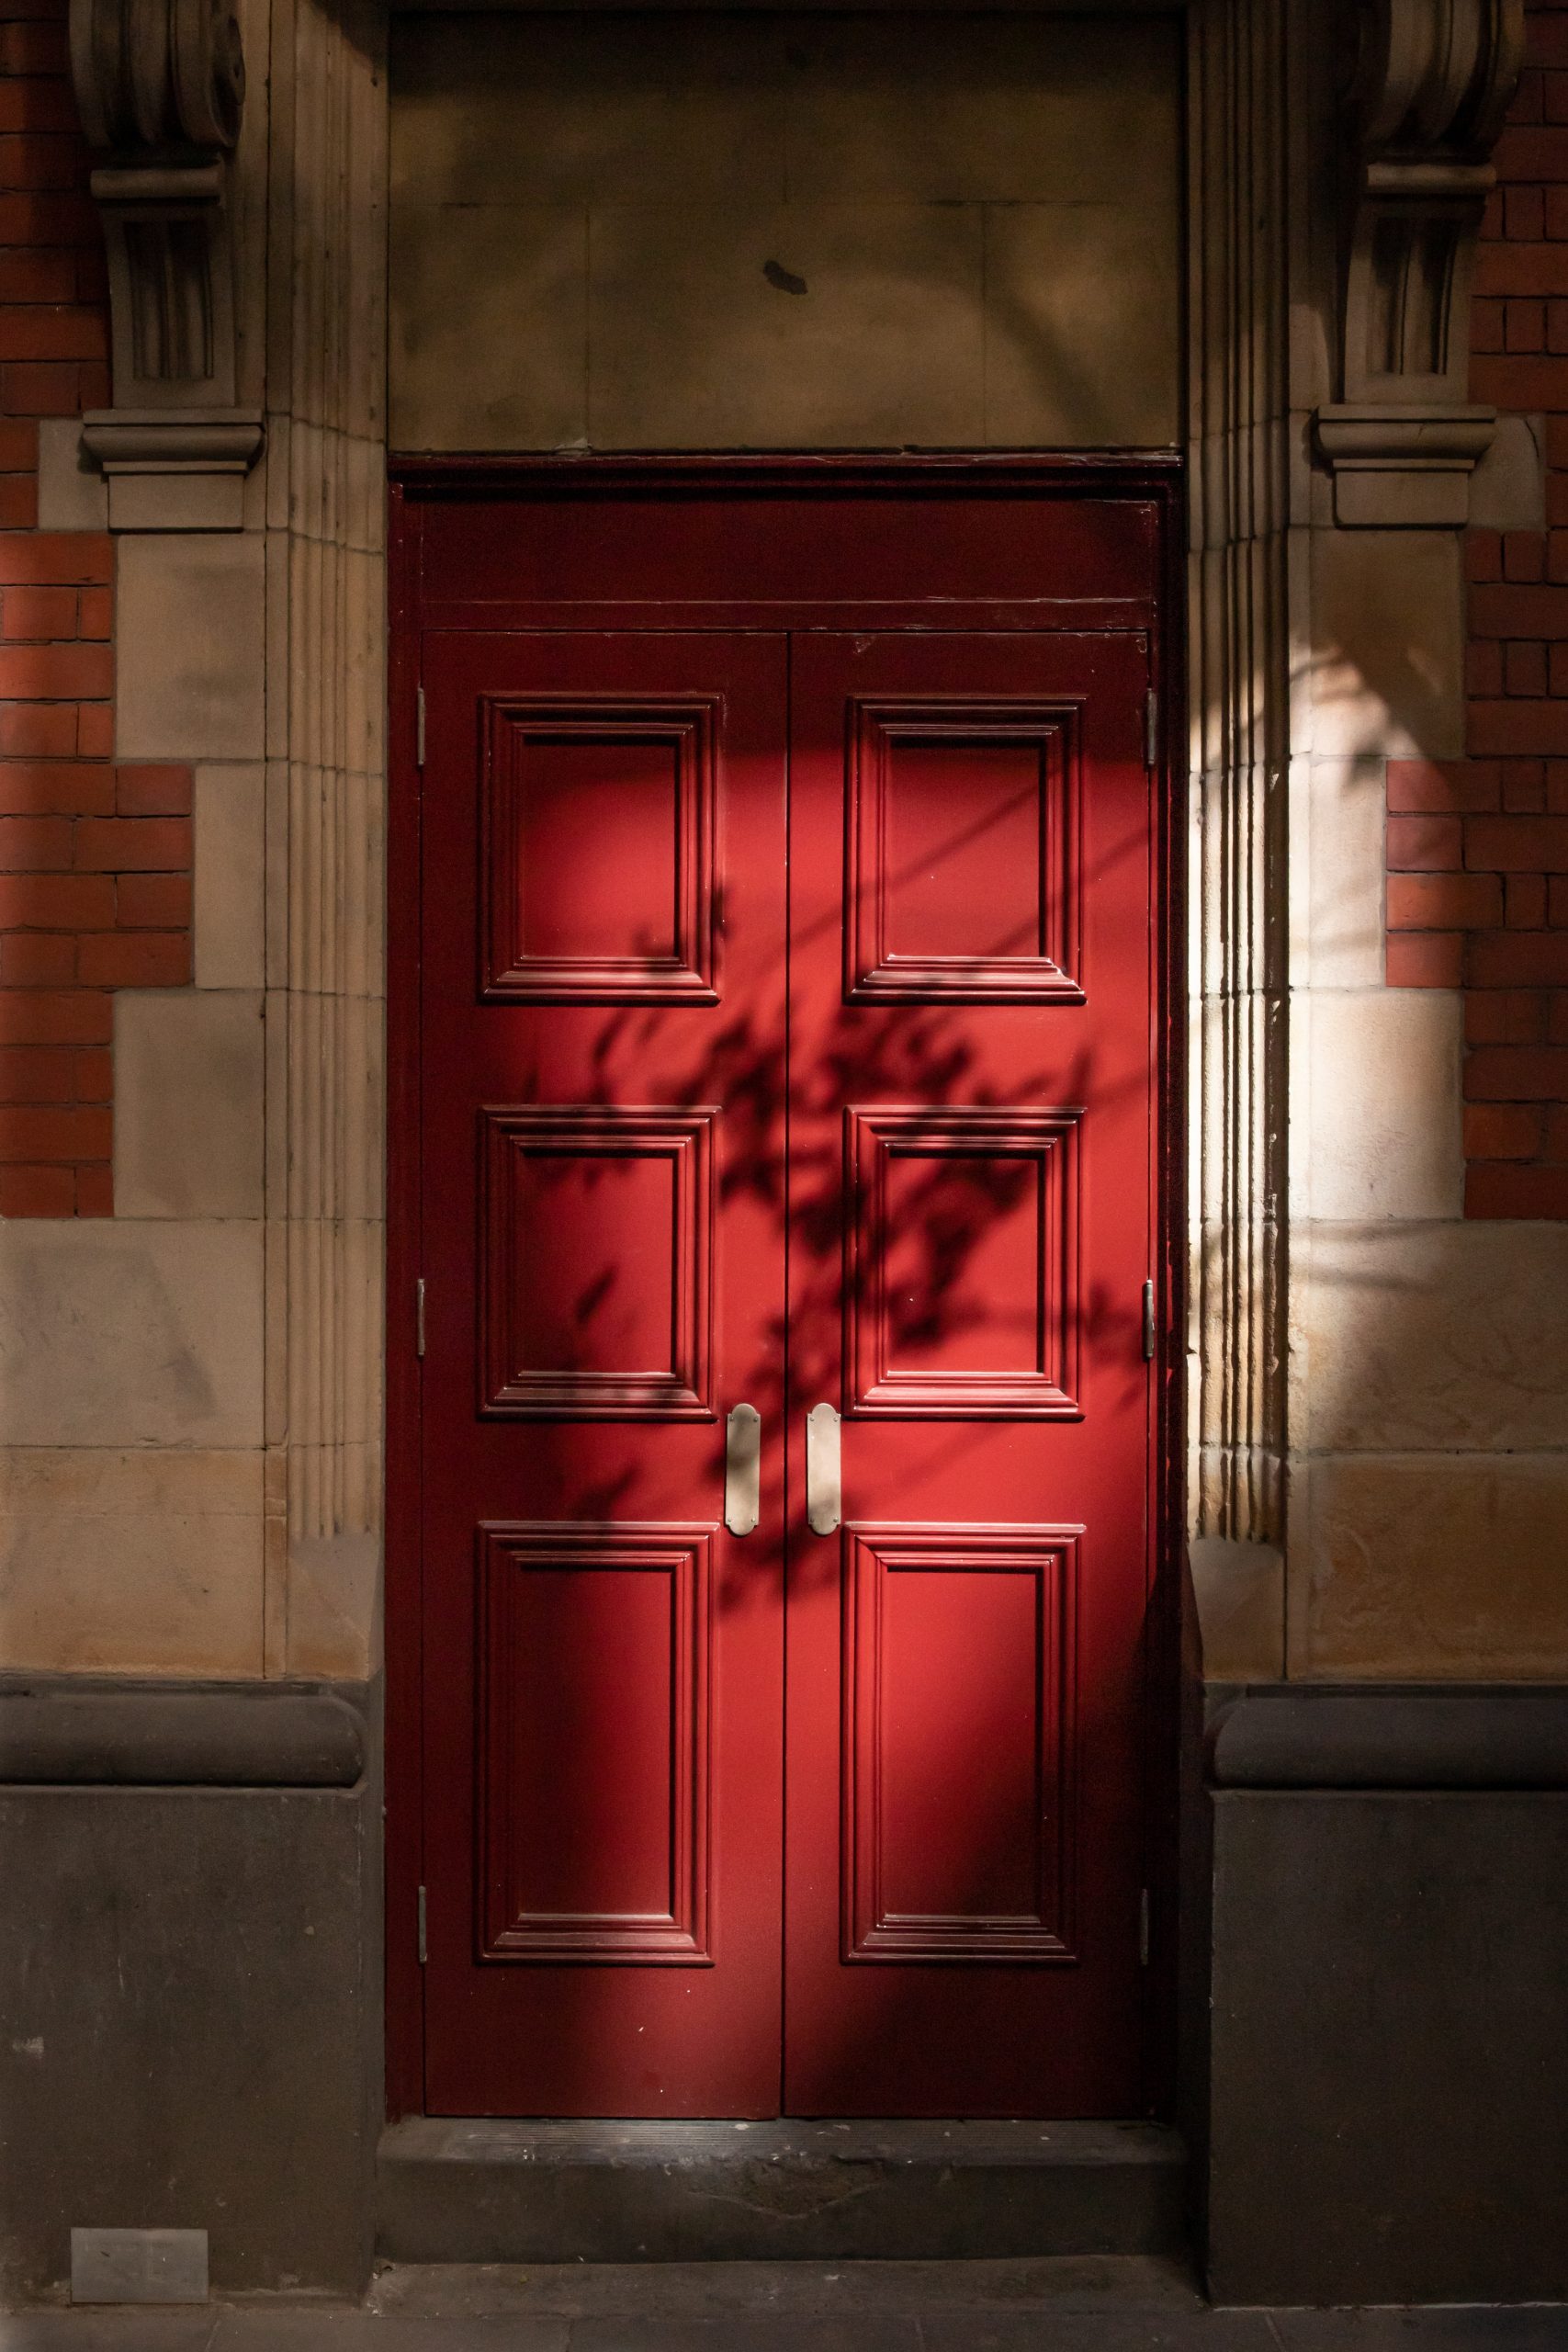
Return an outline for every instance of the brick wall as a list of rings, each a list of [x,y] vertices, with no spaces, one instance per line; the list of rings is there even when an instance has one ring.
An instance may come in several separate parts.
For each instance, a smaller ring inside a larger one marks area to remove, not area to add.
[[[102,250],[67,72],[64,0],[0,0],[0,1216],[101,1216],[112,1213],[112,989],[179,984],[190,978],[190,774],[185,769],[113,764],[113,560],[110,538],[96,531],[39,529],[39,421],[72,418],[108,399]]]
[[[1506,412],[1543,418],[1547,467],[1544,529],[1469,532],[1468,759],[1389,764],[1387,975],[1391,985],[1464,988],[1466,1215],[1478,1217],[1568,1218],[1568,6],[1530,6],[1529,60],[1496,158],[1502,186],[1489,210],[1479,257],[1472,323],[1472,394]]]

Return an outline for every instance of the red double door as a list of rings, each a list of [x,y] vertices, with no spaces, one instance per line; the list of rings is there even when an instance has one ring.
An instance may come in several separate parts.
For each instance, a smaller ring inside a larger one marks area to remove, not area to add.
[[[1133,2114],[1145,2105],[1140,1964],[1152,1392],[1144,1287],[1155,1272],[1155,793],[1145,739],[1150,629],[1126,624],[1153,564],[1153,520],[1068,510],[1112,578],[1086,625],[1040,571],[1043,506],[1016,552],[1033,597],[833,599],[896,508],[669,506],[635,500],[427,516],[423,553],[420,1196],[426,2105],[433,2113],[649,2116]],[[969,583],[1004,511],[979,502],[947,555]],[[798,562],[783,594],[757,578],[798,521]]]

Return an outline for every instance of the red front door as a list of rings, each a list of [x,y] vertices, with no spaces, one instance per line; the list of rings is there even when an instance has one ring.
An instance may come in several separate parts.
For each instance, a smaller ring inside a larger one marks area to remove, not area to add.
[[[1143,1295],[1155,1269],[1155,790],[1145,751],[1160,553],[1156,503],[817,498],[439,504],[422,516],[418,1260],[425,1284],[421,1395],[424,2093],[431,2112],[652,2116],[1132,2114],[1146,2104],[1139,1986],[1152,1392]]]

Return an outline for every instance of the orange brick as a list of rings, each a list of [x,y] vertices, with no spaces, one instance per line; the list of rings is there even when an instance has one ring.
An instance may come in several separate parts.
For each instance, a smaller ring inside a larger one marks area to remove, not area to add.
[[[1509,929],[1543,929],[1547,920],[1547,884],[1545,876],[1530,874],[1509,874],[1505,880],[1505,922]]]
[[[1465,945],[1465,978],[1470,985],[1479,988],[1568,988],[1568,933],[1497,932],[1472,936]]]
[[[112,578],[112,543],[107,534],[83,532],[39,532],[23,535],[0,535],[0,584],[107,585]]]
[[[34,817],[0,818],[0,871],[65,871],[71,867],[73,827],[66,819]]]
[[[96,815],[111,813],[114,806],[114,772],[106,764],[62,761],[0,761],[0,815],[24,814]]]
[[[114,923],[114,882],[106,875],[25,873],[0,876],[0,924],[6,928],[83,931],[109,930]]]
[[[1568,872],[1568,817],[1478,814],[1468,817],[1464,824],[1464,856],[1467,868],[1490,872]]]
[[[104,1159],[113,1146],[109,1114],[100,1106],[76,1106],[69,1108],[14,1107],[0,1109],[0,1159],[10,1161],[40,1161]]]
[[[78,715],[75,708],[68,705],[0,705],[0,758],[43,759],[69,758],[77,750]]]
[[[120,874],[117,882],[117,916],[119,928],[164,930],[187,927],[191,919],[192,884],[187,873]]]
[[[1463,976],[1464,936],[1461,933],[1414,933],[1390,936],[1385,944],[1385,978],[1390,988],[1459,988]]]
[[[114,1216],[114,1169],[109,1165],[96,1168],[78,1168],[76,1171],[76,1213],[78,1216]]]
[[[180,872],[188,870],[191,863],[191,822],[187,818],[81,819],[75,828],[75,863],[79,870],[96,873],[146,872]]]
[[[73,1169],[68,1165],[52,1167],[19,1166],[0,1167],[0,1216],[8,1218],[35,1217],[67,1217],[75,1212],[75,1182]]]
[[[79,944],[78,974],[85,984],[104,988],[186,986],[190,977],[190,945],[187,934],[124,932],[84,937]]]
[[[113,688],[113,655],[105,645],[69,645],[0,647],[0,695],[24,699],[48,700],[105,697]]]
[[[1568,1047],[1494,1046],[1471,1048],[1464,1064],[1464,1091],[1467,1100],[1517,1102],[1568,1101]]]
[[[1538,1154],[1543,1136],[1542,1113],[1533,1105],[1483,1103],[1465,1105],[1463,1115],[1463,1146],[1466,1158],[1472,1160],[1530,1159]]]
[[[1507,1218],[1556,1219],[1568,1217],[1568,1169],[1504,1163],[1483,1163],[1467,1170],[1464,1205],[1466,1218]]]
[[[1387,919],[1389,931],[1450,931],[1489,927],[1500,922],[1502,914],[1502,889],[1499,878],[1492,873],[1469,872],[1459,874],[1389,874],[1387,885]]]
[[[33,1043],[107,1044],[112,1035],[112,999],[99,989],[53,991],[21,989],[0,991],[0,1043],[28,1044]]]
[[[1461,866],[1462,828],[1460,817],[1431,814],[1390,816],[1386,831],[1388,868],[1394,871],[1456,870]]]
[[[79,636],[85,639],[107,639],[113,633],[113,600],[111,592],[107,589],[86,589],[80,593],[77,628]]]
[[[112,1056],[107,1048],[90,1048],[73,1056],[75,1099],[80,1102],[107,1103],[112,1100],[113,1073]]]
[[[0,631],[9,641],[69,639],[76,637],[78,622],[78,594],[73,587],[15,587],[0,592]]]
[[[192,773],[188,765],[121,765],[116,769],[117,808],[121,817],[186,816],[191,811],[193,789]]]
[[[1514,990],[1489,990],[1470,992],[1465,1002],[1465,1036],[1468,1044],[1543,1042],[1547,1033],[1548,995],[1543,991]]]
[[[83,758],[107,759],[113,752],[113,709],[108,703],[83,705],[77,712],[76,748]]]
[[[1442,813],[1495,809],[1500,800],[1499,776],[1495,764],[1483,762],[1434,762],[1424,760],[1390,760],[1386,774],[1387,807],[1393,813]]]

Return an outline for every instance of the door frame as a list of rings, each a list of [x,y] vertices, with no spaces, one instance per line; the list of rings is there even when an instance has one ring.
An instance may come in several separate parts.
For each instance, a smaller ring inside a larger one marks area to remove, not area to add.
[[[1185,467],[1178,451],[879,455],[393,458],[389,460],[387,888],[387,1144],[385,1587],[385,1758],[386,2086],[388,2119],[424,2112],[424,2030],[421,1955],[423,1859],[421,1377],[414,1299],[419,1269],[421,772],[418,756],[419,639],[422,622],[422,515],[430,503],[547,496],[587,501],[615,495],[804,498],[849,492],[894,499],[1043,496],[1067,501],[1137,496],[1156,505],[1160,538],[1161,618],[1150,649],[1157,695],[1153,961],[1156,1109],[1151,1140],[1158,1289],[1150,1464],[1153,1502],[1145,1673],[1145,1793],[1152,1925],[1143,2022],[1149,2113],[1168,2114],[1176,2088],[1180,1589],[1187,1482],[1183,1368],[1187,1316],[1187,899],[1186,743]]]

